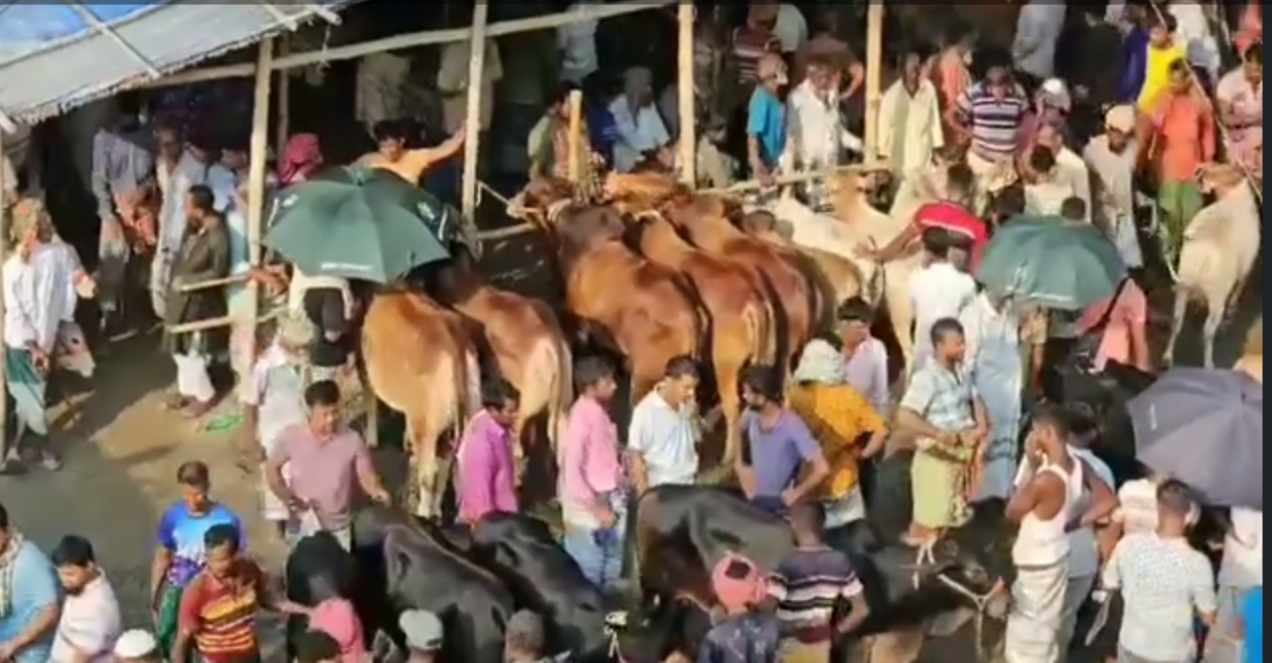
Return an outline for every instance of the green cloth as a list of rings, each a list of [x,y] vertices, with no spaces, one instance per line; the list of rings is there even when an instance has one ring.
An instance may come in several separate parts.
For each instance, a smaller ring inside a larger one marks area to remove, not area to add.
[[[1057,216],[1016,216],[1008,221],[992,236],[977,268],[976,277],[992,294],[1012,297],[1014,304],[1072,311],[1082,310],[1091,304],[1111,297],[1126,274],[1127,269],[1115,245],[1091,223],[1073,222]]]
[[[48,435],[48,428],[46,403],[47,379],[36,368],[31,352],[24,349],[15,349],[6,345],[4,357],[5,365],[5,383],[14,402],[14,415],[18,421],[33,433],[42,436]]]
[[[156,637],[164,661],[170,659],[179,629],[179,613],[183,588],[167,583],[162,591],[156,619]]]
[[[1177,260],[1179,250],[1182,245],[1182,237],[1189,223],[1205,206],[1204,197],[1197,183],[1193,181],[1180,181],[1176,182],[1164,182],[1159,185],[1157,202],[1161,210],[1162,216],[1163,228],[1167,235],[1164,239],[1164,249],[1173,266]]]
[[[392,173],[381,169],[336,168],[280,192],[264,243],[290,261],[308,277],[325,276],[389,283],[406,274],[416,266],[449,259],[448,243],[460,238],[460,220],[458,212],[411,183]]]
[[[957,527],[967,522],[971,515],[966,503],[964,473],[965,464],[944,459],[926,451],[917,451],[914,456],[911,467],[911,483],[913,503],[913,519],[916,524],[929,529],[939,529]],[[960,449],[970,458],[972,449]]]

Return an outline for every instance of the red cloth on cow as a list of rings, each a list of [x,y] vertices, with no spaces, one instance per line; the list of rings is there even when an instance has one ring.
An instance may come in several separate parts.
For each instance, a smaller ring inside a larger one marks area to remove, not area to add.
[[[915,212],[914,222],[921,233],[931,228],[941,228],[968,238],[972,241],[970,260],[970,267],[973,271],[978,267],[983,251],[989,240],[988,230],[984,222],[962,206],[949,202],[937,202],[924,205]]]

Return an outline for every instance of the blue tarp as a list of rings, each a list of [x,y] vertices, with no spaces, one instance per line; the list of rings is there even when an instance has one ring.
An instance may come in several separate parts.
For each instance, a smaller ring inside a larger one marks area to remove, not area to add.
[[[280,2],[270,5],[254,2],[212,3],[196,0],[175,0],[147,3],[34,3],[27,0],[0,0],[0,113],[14,120],[35,121],[87,102],[149,77],[151,68],[167,74],[205,59],[248,44],[289,27],[270,10],[271,6],[299,24],[315,18],[315,6],[335,10],[356,0],[319,0],[314,3]],[[99,25],[108,28],[113,34],[106,34]]]

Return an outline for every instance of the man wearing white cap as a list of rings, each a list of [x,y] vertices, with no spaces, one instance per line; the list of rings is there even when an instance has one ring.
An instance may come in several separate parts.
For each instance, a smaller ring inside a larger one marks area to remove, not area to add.
[[[113,655],[118,663],[160,663],[161,659],[158,650],[158,644],[154,636],[148,631],[140,629],[133,629],[124,632],[116,641],[113,651]]]
[[[441,652],[443,643],[443,625],[436,614],[425,610],[409,610],[402,613],[399,618],[399,627],[403,634],[409,653],[407,663],[436,663]]]
[[[1104,133],[1091,139],[1083,152],[1083,158],[1091,173],[1095,190],[1092,201],[1092,218],[1115,244],[1125,264],[1131,268],[1142,267],[1143,259],[1134,220],[1135,206],[1135,190],[1133,181],[1139,149],[1135,139],[1136,121],[1135,107],[1129,105],[1119,105],[1108,110],[1104,118]]]

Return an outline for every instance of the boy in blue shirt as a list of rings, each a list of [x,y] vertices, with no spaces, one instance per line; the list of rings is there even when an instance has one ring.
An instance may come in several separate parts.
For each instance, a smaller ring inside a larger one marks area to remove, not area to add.
[[[779,93],[788,83],[785,61],[779,55],[770,53],[761,57],[757,66],[757,85],[749,102],[747,122],[747,149],[748,161],[753,175],[764,186],[772,186],[778,162],[784,151],[787,137],[786,106]]]

